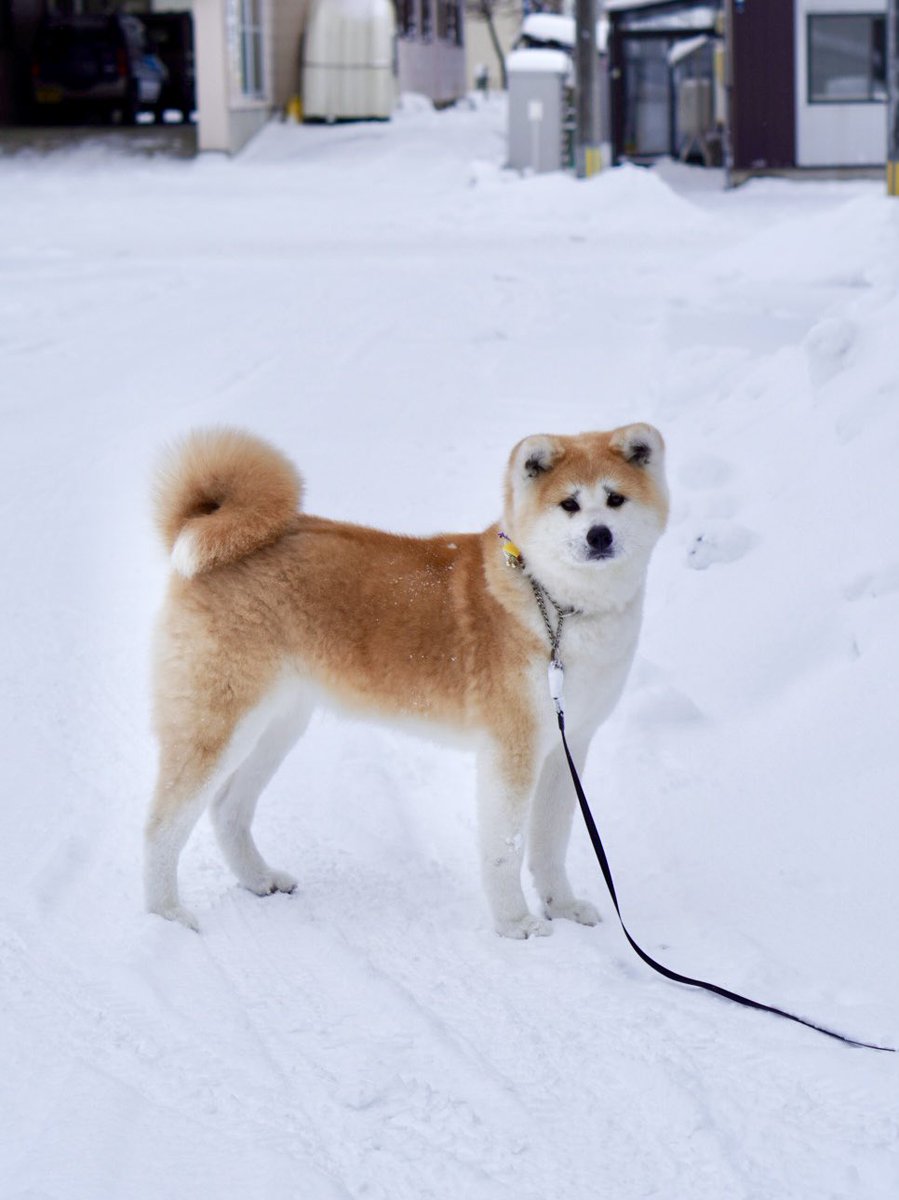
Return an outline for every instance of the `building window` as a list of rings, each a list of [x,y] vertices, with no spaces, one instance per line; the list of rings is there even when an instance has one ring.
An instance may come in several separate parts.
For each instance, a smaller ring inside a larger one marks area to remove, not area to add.
[[[463,43],[462,32],[462,24],[459,0],[437,0],[437,37],[460,47]]]
[[[415,0],[395,0],[397,27],[398,34],[402,37],[414,37],[417,29]]]
[[[622,148],[625,154],[637,157],[650,157],[674,153],[673,139],[672,78],[668,60],[670,42],[666,36],[654,37],[630,37],[623,42],[624,123]]]
[[[245,95],[260,98],[264,96],[265,86],[263,63],[263,31],[262,8],[264,0],[240,0],[239,15],[239,36],[242,91]]]
[[[421,36],[423,41],[428,41],[432,38],[433,28],[432,0],[421,0]]]
[[[886,20],[883,14],[830,14],[808,16],[808,61],[809,103],[877,102],[886,100]]]

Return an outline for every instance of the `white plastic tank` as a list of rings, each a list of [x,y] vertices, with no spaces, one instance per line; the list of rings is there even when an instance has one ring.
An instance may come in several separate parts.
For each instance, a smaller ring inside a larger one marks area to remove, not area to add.
[[[391,117],[396,101],[396,27],[392,0],[316,0],[304,36],[302,88],[304,118],[328,120],[377,118],[384,119]]]

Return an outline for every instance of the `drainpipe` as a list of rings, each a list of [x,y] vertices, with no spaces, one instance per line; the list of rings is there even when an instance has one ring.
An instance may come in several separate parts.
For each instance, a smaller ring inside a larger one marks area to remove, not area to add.
[[[888,93],[887,116],[887,153],[886,157],[887,191],[890,196],[899,196],[899,0],[887,0],[887,75]]]
[[[733,0],[725,0],[723,16],[724,25],[723,34],[723,61],[725,104],[723,136],[723,153],[725,176],[725,189],[734,188],[733,112],[734,108],[734,50],[733,46],[734,26]]]

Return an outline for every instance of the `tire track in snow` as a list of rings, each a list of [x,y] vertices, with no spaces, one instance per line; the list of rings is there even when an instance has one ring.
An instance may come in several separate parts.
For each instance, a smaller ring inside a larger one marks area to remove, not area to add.
[[[278,1156],[294,1163],[297,1179],[315,1180],[323,1199],[347,1194],[333,1184],[333,1166],[324,1161],[316,1134],[316,1116],[271,1100],[284,1090],[272,1085],[246,1040],[244,1027],[225,990],[211,997],[208,985],[217,981],[207,955],[193,959],[203,942],[185,937],[183,931],[154,922],[143,949],[154,951],[152,963],[138,952],[128,963],[106,964],[106,976],[96,974],[97,961],[54,952],[55,943],[35,934],[28,944],[4,942],[2,954],[9,989],[4,1006],[8,1030],[41,1025],[40,1056],[31,1067],[41,1078],[41,1088],[25,1117],[13,1172],[26,1178],[44,1147],[56,1144],[49,1122],[60,1112],[83,1123],[83,1136],[102,1154],[102,1143],[128,1142],[134,1132],[126,1125],[103,1130],[89,1112],[72,1114],[69,1092],[73,1072],[99,1077],[193,1129],[198,1145],[243,1144],[251,1156],[256,1145],[277,1148]],[[71,1185],[97,1168],[86,1159],[74,1166]],[[205,1007],[197,1011],[196,1000],[205,993]]]
[[[438,1157],[466,1192],[488,1196],[514,1178],[514,1158],[520,1148],[505,1136],[496,1112],[510,1113],[511,1125],[521,1119],[517,1104],[502,1085],[488,1080],[468,1047],[436,1025],[426,1006],[416,1001],[347,937],[345,932],[280,920],[275,929],[241,897],[225,907],[229,950],[221,969],[227,973],[266,1054],[286,1067],[286,1101],[311,1089],[328,1099],[326,1111],[315,1118],[330,1161],[339,1161],[342,1181],[353,1195],[423,1197],[432,1194],[419,1169],[422,1158]],[[292,940],[296,951],[284,952]]]

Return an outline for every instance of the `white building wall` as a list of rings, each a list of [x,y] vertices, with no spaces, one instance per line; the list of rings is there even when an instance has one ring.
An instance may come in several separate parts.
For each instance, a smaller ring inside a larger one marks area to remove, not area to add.
[[[285,109],[292,96],[300,94],[301,74],[301,41],[303,30],[307,24],[312,0],[275,0],[271,5],[272,57],[273,71],[271,81],[272,100],[276,108]]]
[[[871,14],[885,11],[885,0],[796,0],[796,111],[797,115],[796,144],[797,164],[804,167],[859,166],[884,164],[886,153],[886,102],[809,103],[809,82],[808,15],[813,14]]]
[[[487,66],[490,89],[500,89],[502,76],[501,67],[485,20],[475,11],[470,9],[465,12],[465,27],[467,82],[470,91],[478,85],[478,69],[483,66]],[[510,5],[496,5],[494,15],[495,28],[505,58],[511,51],[521,29],[521,5],[516,3],[514,7]]]
[[[397,44],[398,76],[400,91],[419,93],[429,97],[435,104],[450,104],[466,94],[466,68],[465,49],[436,38],[427,42],[399,37]]]
[[[263,8],[265,90],[261,97],[246,96],[242,91],[238,13],[238,0],[193,0],[198,126],[198,146],[201,151],[217,151],[234,154],[267,122],[271,109],[272,54],[271,49],[271,13],[269,1],[265,0]]]

